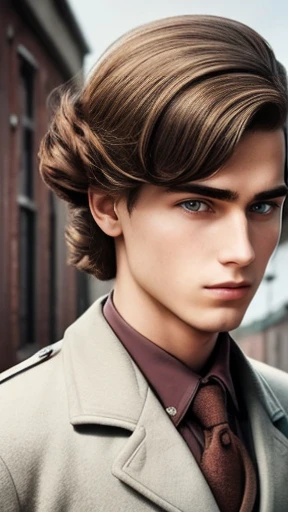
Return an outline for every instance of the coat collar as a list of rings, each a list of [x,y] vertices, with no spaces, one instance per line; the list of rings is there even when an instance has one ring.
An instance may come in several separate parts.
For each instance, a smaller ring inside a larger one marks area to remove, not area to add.
[[[148,385],[132,360],[107,323],[102,313],[102,305],[106,296],[97,301],[73,324],[69,327],[65,333],[62,352],[63,352],[70,416],[70,422],[74,425],[87,424],[91,423],[123,427],[131,431],[135,430],[148,390]]]
[[[98,424],[123,428],[132,432],[122,451],[116,459],[111,470],[114,475],[165,510],[173,512],[187,512],[192,510],[218,512],[218,507],[198,466],[185,443],[166,414],[141,373],[109,326],[102,314],[102,304],[106,297],[97,300],[66,332],[62,350],[64,361],[71,425]],[[259,472],[261,494],[260,499],[260,512],[282,512],[284,503],[288,507],[288,488],[285,482],[288,460],[288,440],[274,425],[275,421],[286,415],[278,400],[241,351],[237,348],[239,357],[238,377],[243,385],[243,394],[250,420]]]

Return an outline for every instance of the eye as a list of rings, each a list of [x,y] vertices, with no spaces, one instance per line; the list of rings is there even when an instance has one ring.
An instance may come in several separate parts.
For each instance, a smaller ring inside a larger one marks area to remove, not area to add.
[[[206,203],[202,201],[198,200],[188,200],[190,201],[185,201],[179,204],[183,209],[189,212],[202,212],[209,211],[210,209],[209,205]]]
[[[280,207],[275,203],[258,203],[254,205],[252,205],[251,210],[254,214],[255,213],[263,215],[268,214],[274,209]]]

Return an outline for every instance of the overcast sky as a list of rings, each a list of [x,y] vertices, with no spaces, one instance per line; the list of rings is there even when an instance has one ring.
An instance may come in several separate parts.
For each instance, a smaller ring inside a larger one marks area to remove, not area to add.
[[[170,16],[186,14],[210,14],[224,16],[238,20],[249,25],[266,38],[273,48],[279,60],[288,68],[288,0],[164,0],[104,0],[100,1],[94,0],[68,0],[71,6],[86,38],[91,48],[91,54],[86,60],[86,70],[90,69],[104,50],[116,39],[124,33],[137,26],[153,20]]]

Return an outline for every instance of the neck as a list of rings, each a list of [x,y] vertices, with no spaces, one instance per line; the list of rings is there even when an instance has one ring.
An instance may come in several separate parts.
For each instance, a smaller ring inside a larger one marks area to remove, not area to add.
[[[213,350],[219,333],[213,333],[201,332],[195,329],[173,313],[155,299],[147,294],[142,290],[131,289],[131,287],[123,286],[116,279],[113,298],[114,305],[124,320],[139,333],[181,361],[195,372],[199,373],[205,365]]]

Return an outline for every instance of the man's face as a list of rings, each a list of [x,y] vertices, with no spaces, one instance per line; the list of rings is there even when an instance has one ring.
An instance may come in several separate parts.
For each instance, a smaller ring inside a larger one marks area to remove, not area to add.
[[[124,233],[116,239],[117,261],[118,270],[116,279],[125,281],[132,300],[135,293],[146,298],[155,308],[159,308],[198,331],[212,333],[234,329],[239,325],[250,302],[260,283],[269,259],[278,243],[281,224],[281,213],[285,192],[283,169],[285,156],[283,131],[279,130],[271,132],[258,131],[245,134],[228,162],[217,174],[204,180],[190,182],[191,189],[169,191],[161,187],[144,185],[130,217],[123,199],[117,204],[117,211]]]

